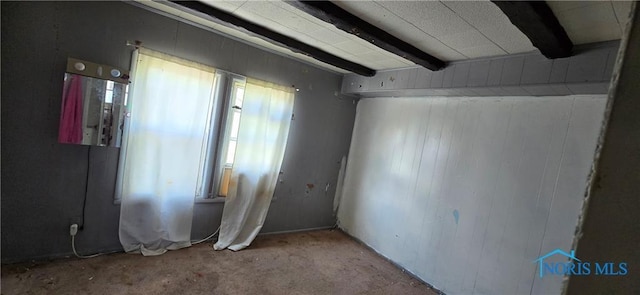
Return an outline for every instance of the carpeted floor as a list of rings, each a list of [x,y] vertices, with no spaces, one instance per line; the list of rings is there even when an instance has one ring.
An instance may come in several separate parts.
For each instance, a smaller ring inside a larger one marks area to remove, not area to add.
[[[1,291],[3,295],[20,294],[244,294],[438,294],[436,292],[338,230],[322,230],[308,232],[259,236],[249,248],[238,252],[226,251],[213,251],[211,243],[202,244],[153,257],[119,253],[88,259],[69,258],[50,262],[6,265],[2,266],[1,281]]]

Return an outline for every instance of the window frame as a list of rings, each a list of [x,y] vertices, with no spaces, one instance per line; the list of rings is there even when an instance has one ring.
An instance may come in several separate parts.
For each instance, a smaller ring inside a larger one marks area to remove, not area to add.
[[[199,175],[197,190],[195,198],[195,203],[218,203],[225,202],[226,196],[221,196],[218,194],[225,167],[228,168],[226,164],[227,142],[229,141],[231,121],[234,110],[232,105],[235,94],[236,85],[240,85],[245,86],[247,77],[224,71],[218,70],[216,73],[218,82],[216,86],[215,99],[216,103],[212,112],[210,126],[214,126],[209,131],[208,146],[204,149],[206,154],[203,170]]]
[[[203,144],[200,166],[194,196],[194,203],[225,203],[226,196],[220,196],[221,182],[225,169],[233,168],[233,164],[228,165],[226,161],[228,144],[229,143],[233,116],[237,111],[234,107],[237,87],[246,87],[247,77],[223,70],[215,69],[215,77],[212,94],[213,98],[209,111],[209,119],[206,130],[206,138]],[[135,50],[132,55],[131,78],[132,84],[126,86],[121,125],[123,129],[121,141],[123,148],[120,149],[115,191],[113,201],[115,205],[121,204],[122,174],[120,170],[127,153],[126,148],[128,136],[131,97],[127,96],[132,92],[135,85],[135,74],[139,51]],[[240,106],[240,113],[243,111]]]
[[[230,122],[229,118],[232,114],[233,110],[231,105],[234,95],[233,91],[236,84],[245,84],[247,77],[222,70],[216,69],[213,90],[213,102],[209,111],[209,120],[207,128],[207,138],[203,148],[201,158],[203,162],[200,166],[196,188],[194,195],[194,203],[223,203],[226,197],[220,197],[217,193],[219,188],[223,170],[225,168],[226,146],[230,130]],[[122,200],[119,191],[122,187],[122,175],[120,168],[123,160],[126,156],[126,148],[120,148],[118,170],[116,178],[116,186],[113,201],[115,205],[120,205]],[[123,125],[122,147],[126,146],[128,127],[129,110],[130,106],[128,97],[125,98],[122,127]],[[127,87],[125,95],[129,94],[135,86],[135,82]],[[132,60],[137,61],[138,57],[138,52],[134,51]],[[136,63],[132,64],[132,74],[135,73]],[[131,80],[135,81],[134,76]]]

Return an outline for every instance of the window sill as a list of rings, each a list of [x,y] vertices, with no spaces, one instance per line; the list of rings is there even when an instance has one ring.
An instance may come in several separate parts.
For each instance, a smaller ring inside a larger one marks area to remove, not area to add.
[[[216,197],[214,198],[206,198],[208,199],[200,198],[196,198],[194,202],[194,203],[198,204],[199,203],[223,203],[225,202],[225,198],[221,197]],[[120,199],[116,199],[113,203],[115,205],[121,205],[121,201]]]
[[[194,203],[198,204],[203,203],[225,203],[225,198],[223,197],[216,197],[214,198],[206,198],[208,199],[199,198],[195,199]],[[113,203],[115,205],[121,205],[121,201],[120,199],[116,199]],[[277,199],[275,196],[274,196],[271,201],[271,203],[275,203]]]
[[[223,203],[225,202],[225,198],[223,197],[216,197],[212,198],[197,198],[195,199],[195,203]]]

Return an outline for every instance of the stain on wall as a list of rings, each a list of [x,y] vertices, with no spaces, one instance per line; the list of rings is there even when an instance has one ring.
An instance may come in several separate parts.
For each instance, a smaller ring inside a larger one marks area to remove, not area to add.
[[[457,209],[456,209],[452,212],[456,225],[459,223],[459,213]]]

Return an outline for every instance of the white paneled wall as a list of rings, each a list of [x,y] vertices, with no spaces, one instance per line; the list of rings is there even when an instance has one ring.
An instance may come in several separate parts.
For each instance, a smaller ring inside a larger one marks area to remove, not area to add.
[[[561,292],[561,277],[536,278],[536,264],[532,262],[542,253],[558,248],[570,249],[580,210],[605,106],[605,96],[465,98],[367,98],[359,102],[338,218],[341,228],[447,294],[556,294]]]

